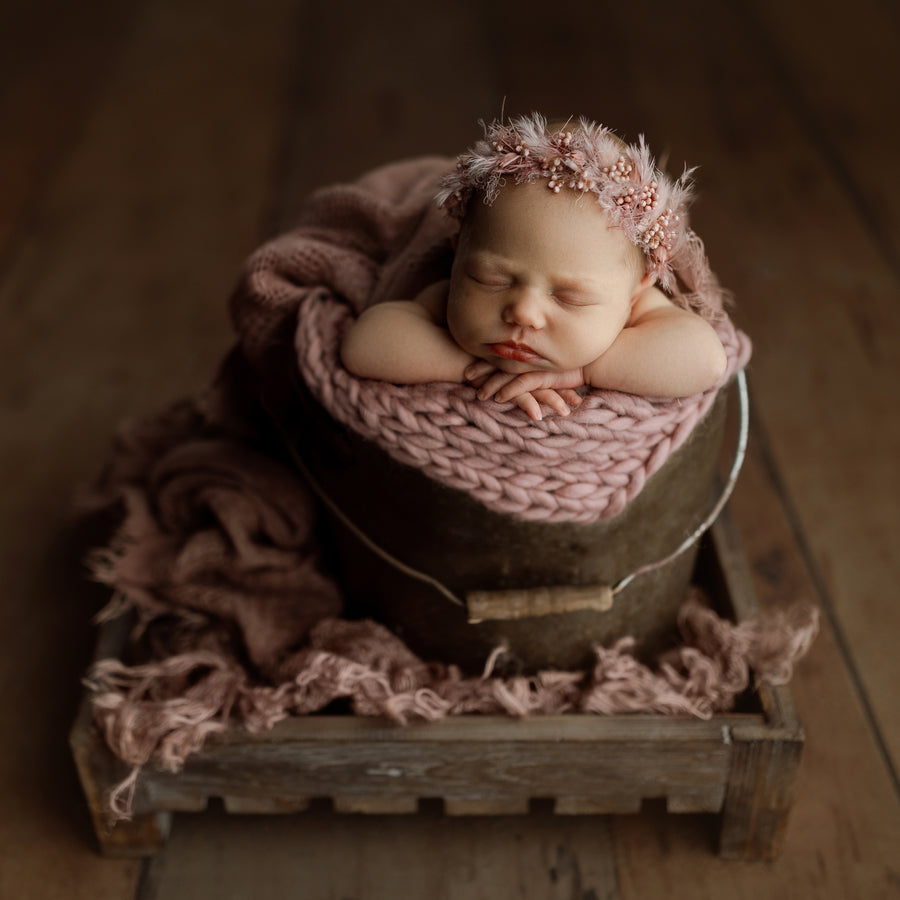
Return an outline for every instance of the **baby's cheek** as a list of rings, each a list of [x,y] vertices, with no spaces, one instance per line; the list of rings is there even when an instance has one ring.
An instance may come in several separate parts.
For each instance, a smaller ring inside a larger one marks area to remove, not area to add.
[[[580,331],[577,339],[572,341],[569,349],[572,362],[572,368],[580,368],[596,360],[608,350],[621,329],[611,328],[606,322],[606,327],[594,325],[594,327]]]
[[[458,304],[453,302],[448,302],[446,313],[446,321],[447,327],[452,337],[459,343],[462,336],[462,332]]]
[[[462,299],[452,305],[448,305],[447,318],[448,328],[455,341],[464,347],[468,344],[477,343],[484,330],[483,313],[477,309],[477,305]]]

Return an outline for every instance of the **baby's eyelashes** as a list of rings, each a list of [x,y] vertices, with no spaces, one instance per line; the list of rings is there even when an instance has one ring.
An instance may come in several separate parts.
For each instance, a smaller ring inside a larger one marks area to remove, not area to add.
[[[501,277],[473,274],[469,273],[468,277],[480,285],[485,287],[500,288],[510,287],[513,281]]]
[[[549,293],[557,302],[565,306],[572,307],[586,307],[596,305],[598,301],[593,297],[589,295],[564,291],[551,290]]]

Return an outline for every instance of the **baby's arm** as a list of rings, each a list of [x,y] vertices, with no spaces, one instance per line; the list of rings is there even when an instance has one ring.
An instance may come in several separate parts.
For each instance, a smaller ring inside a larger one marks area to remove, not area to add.
[[[347,332],[341,347],[342,362],[348,370],[357,376],[400,384],[413,384],[434,381],[463,382],[465,370],[475,359],[457,345],[441,321],[446,304],[447,282],[440,282],[428,287],[414,301],[391,301],[377,304],[365,310]]]
[[[726,353],[712,326],[699,315],[676,306],[657,288],[649,287],[637,300],[629,322],[608,350],[584,369],[585,382],[593,387],[612,389],[645,396],[675,398],[688,396],[709,389],[723,376],[727,365]]]

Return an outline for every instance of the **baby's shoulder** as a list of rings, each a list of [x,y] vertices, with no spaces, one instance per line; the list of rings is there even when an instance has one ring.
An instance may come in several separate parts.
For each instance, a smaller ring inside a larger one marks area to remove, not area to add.
[[[679,309],[666,294],[655,285],[651,285],[642,290],[633,303],[629,320],[629,325],[634,325],[649,314],[659,311]]]
[[[445,279],[429,285],[416,296],[414,302],[425,310],[433,321],[439,324],[444,324],[446,320],[446,311],[450,280]]]

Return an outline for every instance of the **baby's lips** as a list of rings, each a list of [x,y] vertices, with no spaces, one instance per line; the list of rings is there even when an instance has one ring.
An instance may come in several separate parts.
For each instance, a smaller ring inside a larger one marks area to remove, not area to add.
[[[528,363],[540,363],[544,358],[532,348],[526,344],[521,344],[517,342],[507,341],[489,345],[490,351],[498,357]]]

